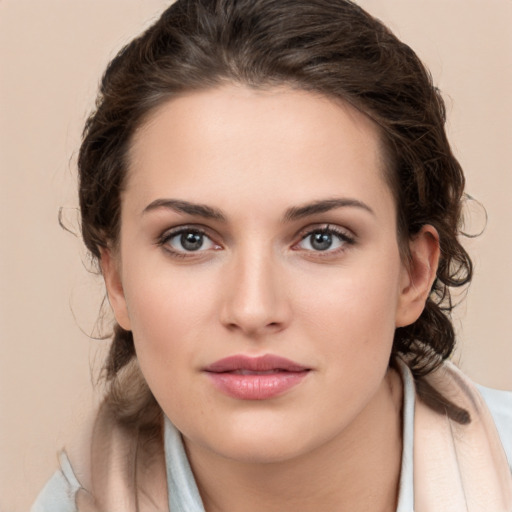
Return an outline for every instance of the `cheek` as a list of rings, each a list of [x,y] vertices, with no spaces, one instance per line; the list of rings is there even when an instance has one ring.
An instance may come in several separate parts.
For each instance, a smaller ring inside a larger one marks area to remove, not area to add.
[[[298,327],[312,343],[311,347],[319,356],[324,379],[323,384],[325,388],[333,391],[331,395],[318,394],[318,406],[328,415],[330,410],[344,410],[349,418],[354,416],[374,394],[380,385],[388,368],[394,335],[396,307],[398,296],[397,278],[399,273],[394,268],[388,267],[384,273],[361,271],[344,275],[340,272],[336,279],[325,280],[324,293],[304,294],[301,309],[303,311],[302,322]]]
[[[153,383],[157,386],[162,385],[185,368],[190,366],[200,349],[199,344],[208,338],[208,327],[214,314],[215,293],[204,279],[194,279],[185,273],[171,273],[162,271],[146,275],[139,279],[133,279],[126,284],[125,291],[137,355],[143,372],[151,388]]]
[[[357,395],[357,403],[363,403],[377,388],[387,369],[391,352],[395,329],[395,320],[399,286],[398,282],[400,266],[395,264],[377,266],[373,265],[359,269],[354,267],[348,272],[341,271],[323,282],[315,280],[316,290],[323,289],[323,293],[302,294],[302,323],[299,327],[310,340],[314,340],[314,350],[321,355],[327,386],[339,390],[344,390],[340,395],[341,405],[346,404]]]
[[[383,337],[393,336],[399,293],[400,266],[391,260],[390,264],[377,266],[368,264],[319,275],[319,274],[304,277],[310,282],[302,282],[301,292],[298,288],[293,293],[299,300],[303,320],[308,323],[320,333],[328,334],[332,337],[337,335],[341,342],[364,344],[382,341]]]

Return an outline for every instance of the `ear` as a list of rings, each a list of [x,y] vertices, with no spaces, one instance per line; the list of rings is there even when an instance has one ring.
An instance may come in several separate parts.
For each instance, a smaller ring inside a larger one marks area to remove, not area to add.
[[[108,299],[114,313],[117,322],[124,330],[131,330],[131,326],[129,317],[128,310],[123,288],[120,269],[120,263],[110,249],[101,249],[101,255],[100,264],[107,291]]]
[[[400,293],[395,322],[396,327],[402,327],[414,323],[420,316],[424,308],[436,276],[440,254],[439,236],[437,230],[432,226],[426,225],[409,241],[410,261],[403,265]]]

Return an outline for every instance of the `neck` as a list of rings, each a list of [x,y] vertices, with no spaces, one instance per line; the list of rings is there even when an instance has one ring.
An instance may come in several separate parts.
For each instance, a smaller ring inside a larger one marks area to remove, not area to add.
[[[396,509],[401,462],[402,444],[402,422],[401,418],[402,386],[400,378],[394,370],[389,370],[377,393],[353,422],[341,433],[313,451],[288,460],[275,463],[250,463],[230,460],[191,444],[185,439],[185,444],[193,471],[207,512],[250,512],[263,510],[285,512],[300,510],[304,512],[323,510],[332,511],[348,510],[355,512],[371,510],[377,512],[390,512]]]

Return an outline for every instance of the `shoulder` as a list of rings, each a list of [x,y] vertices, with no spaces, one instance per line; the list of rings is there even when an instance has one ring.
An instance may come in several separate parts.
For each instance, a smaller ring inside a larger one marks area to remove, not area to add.
[[[118,510],[118,503],[123,503],[124,510],[140,510],[133,504],[139,504],[143,510],[165,510],[167,503],[167,488],[165,459],[163,441],[163,422],[160,416],[153,426],[128,425],[120,421],[109,407],[104,403],[100,407],[91,424],[86,427],[80,442],[66,452],[62,452],[60,459],[61,468],[53,476],[42,490],[30,512],[75,512],[78,504],[82,509],[85,504],[88,510]]]
[[[98,424],[104,421],[104,407],[100,407],[89,412],[81,418],[80,431],[75,434],[71,442],[66,443],[66,448],[59,453],[59,468],[47,482],[37,497],[30,512],[74,512],[78,510],[77,499],[83,489],[91,489],[91,459],[94,434]]]
[[[59,457],[60,461],[60,468],[50,479],[41,491],[31,509],[31,512],[76,512],[75,498],[76,494],[81,487],[74,473],[66,453],[62,452]]]
[[[492,389],[477,385],[477,388],[482,396],[492,416],[508,459],[509,464],[512,470],[512,392]]]
[[[450,361],[446,361],[438,368],[424,378],[440,395],[433,402],[435,406],[431,407],[436,411],[435,402],[442,405],[446,411],[446,402],[468,413],[470,418],[479,419],[477,423],[481,425],[481,434],[495,440],[502,446],[506,460],[502,461],[512,469],[512,392],[495,390],[481,386],[475,383]],[[432,394],[430,389],[427,394]],[[418,385],[416,391],[419,392]]]

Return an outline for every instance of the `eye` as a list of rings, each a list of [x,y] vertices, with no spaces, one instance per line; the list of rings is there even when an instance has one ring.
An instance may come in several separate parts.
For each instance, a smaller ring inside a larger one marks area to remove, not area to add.
[[[324,227],[312,230],[302,235],[302,238],[299,243],[294,246],[300,249],[317,252],[335,252],[338,250],[343,249],[345,245],[354,243],[354,238],[338,228],[331,226]]]
[[[210,250],[220,249],[220,246],[213,241],[204,231],[196,228],[181,228],[165,233],[158,243],[172,253],[179,254],[184,256],[188,253],[198,253]]]

